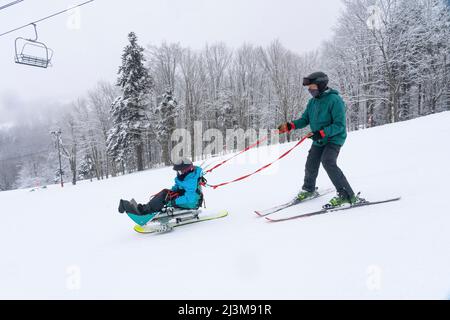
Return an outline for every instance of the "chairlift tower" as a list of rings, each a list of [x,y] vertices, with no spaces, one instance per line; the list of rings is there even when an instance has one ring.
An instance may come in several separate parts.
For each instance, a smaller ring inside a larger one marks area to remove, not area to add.
[[[58,153],[59,161],[59,169],[60,181],[61,187],[64,187],[63,176],[62,166],[61,155],[61,136],[62,132],[60,128],[58,131],[52,131],[51,134],[55,136],[57,144]]]

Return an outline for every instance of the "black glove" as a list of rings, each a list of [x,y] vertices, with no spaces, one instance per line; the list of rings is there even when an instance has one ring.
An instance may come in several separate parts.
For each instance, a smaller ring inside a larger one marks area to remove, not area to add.
[[[322,140],[324,137],[325,139],[325,135],[322,129],[321,131],[317,131],[313,132],[310,138],[314,141]]]

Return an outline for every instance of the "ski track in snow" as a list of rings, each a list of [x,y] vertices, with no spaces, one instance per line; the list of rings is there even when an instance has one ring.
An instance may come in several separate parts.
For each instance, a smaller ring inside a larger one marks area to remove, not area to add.
[[[135,198],[139,202],[146,202],[150,195],[172,185],[174,174],[170,168],[152,170],[97,182],[81,182],[76,186],[66,185],[62,190],[57,184],[34,192],[19,190],[0,193],[1,212],[0,237],[0,299],[20,298],[95,299],[99,298],[152,299],[395,299],[447,299],[450,295],[450,213],[448,209],[450,162],[450,111],[409,121],[351,133],[338,161],[354,189],[370,201],[402,196],[402,201],[271,225],[256,216],[253,210],[264,209],[290,200],[302,186],[305,161],[311,142],[307,142],[266,172],[241,182],[215,190],[207,189],[205,193],[208,210],[226,209],[231,213],[228,218],[177,228],[172,233],[159,235],[141,235],[134,232],[131,220],[117,212],[118,200]],[[286,144],[253,151],[218,169],[207,177],[212,184],[230,180],[249,172],[276,158],[293,144]],[[332,194],[274,215],[280,217],[316,210],[331,199]],[[324,189],[332,186],[322,167],[317,185]]]

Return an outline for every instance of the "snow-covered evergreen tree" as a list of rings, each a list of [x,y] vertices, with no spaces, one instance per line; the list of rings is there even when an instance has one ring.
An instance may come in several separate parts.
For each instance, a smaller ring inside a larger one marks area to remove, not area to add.
[[[79,175],[80,179],[90,179],[92,182],[92,179],[94,171],[94,162],[91,157],[92,156],[86,155],[80,164]]]
[[[147,69],[144,64],[145,60],[143,53],[144,49],[138,44],[136,34],[131,32],[128,37],[130,43],[125,47],[122,59],[122,64],[119,69],[119,78],[117,84],[122,90],[122,94],[112,105],[111,110],[113,126],[109,133],[107,141],[109,155],[117,162],[121,163],[130,167],[136,164],[136,168],[139,172],[144,169],[143,150],[144,152],[143,137],[150,124],[146,116],[146,110],[149,104],[151,94],[153,90],[153,81]]]
[[[174,97],[172,92],[169,88],[163,95],[160,102],[155,111],[155,115],[157,120],[156,128],[157,139],[161,145],[162,149],[162,160],[166,165],[170,165],[171,161],[170,155],[171,147],[171,136],[173,132],[176,128],[176,120],[178,113],[178,102]]]

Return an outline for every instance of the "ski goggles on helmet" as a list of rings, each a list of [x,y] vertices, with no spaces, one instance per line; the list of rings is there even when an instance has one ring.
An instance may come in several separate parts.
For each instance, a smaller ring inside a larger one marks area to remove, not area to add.
[[[307,77],[303,78],[303,86],[308,86],[313,84],[317,84],[318,85],[322,83],[328,84],[329,80],[328,76],[327,75],[323,75],[315,78],[311,78]]]
[[[176,170],[178,176],[181,176],[186,174],[192,171],[193,171],[194,167],[192,164],[191,165],[187,165],[186,167],[178,169],[179,170]]]

